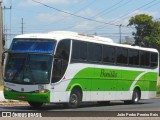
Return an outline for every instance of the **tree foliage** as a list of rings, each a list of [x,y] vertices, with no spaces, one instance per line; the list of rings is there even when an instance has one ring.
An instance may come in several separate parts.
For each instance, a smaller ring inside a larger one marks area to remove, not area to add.
[[[160,21],[154,21],[152,16],[151,16],[144,14],[140,14],[130,18],[128,26],[134,26],[136,30],[136,32],[131,33],[134,35],[135,41],[135,45],[147,47],[158,48],[156,49],[160,48]]]

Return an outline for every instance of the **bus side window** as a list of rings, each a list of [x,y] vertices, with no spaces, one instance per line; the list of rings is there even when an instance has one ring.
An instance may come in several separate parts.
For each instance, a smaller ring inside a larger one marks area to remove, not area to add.
[[[138,66],[139,64],[139,51],[138,50],[130,49],[129,52],[128,56],[129,58],[129,65],[133,65],[131,66],[136,65]]]
[[[115,63],[115,55],[116,51],[115,53],[115,47],[111,46],[104,45],[103,48],[103,62],[106,63]]]
[[[150,53],[145,51],[140,51],[140,65],[145,67],[149,67],[150,65]]]
[[[56,56],[54,60],[53,68],[52,77],[52,83],[58,82],[63,76],[67,68],[69,59],[70,49],[70,40],[64,40],[60,41],[57,47],[56,53],[55,57]]]
[[[98,62],[98,63],[102,61],[102,45],[93,43],[88,43],[88,47],[87,56],[88,58],[86,59],[90,62]]]
[[[87,43],[74,40],[72,46],[72,60],[76,60],[85,61],[87,58]]]
[[[117,63],[120,64],[128,64],[128,59],[127,61],[128,54],[128,50],[125,48],[123,48],[117,47],[116,53],[117,55]]]
[[[158,63],[158,54],[156,53],[151,53],[151,67],[157,67]]]

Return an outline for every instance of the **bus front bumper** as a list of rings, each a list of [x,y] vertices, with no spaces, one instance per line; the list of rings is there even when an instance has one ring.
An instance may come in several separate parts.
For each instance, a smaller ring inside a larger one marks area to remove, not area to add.
[[[23,92],[19,92],[11,91],[4,90],[4,95],[5,99],[19,100],[26,101],[37,102],[50,103],[50,91],[46,92],[47,93],[30,93],[26,92],[28,93]]]

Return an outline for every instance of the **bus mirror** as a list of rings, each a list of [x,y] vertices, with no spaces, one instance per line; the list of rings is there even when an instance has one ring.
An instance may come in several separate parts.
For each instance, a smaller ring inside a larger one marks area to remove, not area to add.
[[[8,51],[6,51],[2,53],[1,64],[2,67],[4,65],[5,55],[5,53]]]
[[[5,65],[4,64],[5,54],[3,52],[1,62],[1,66]]]

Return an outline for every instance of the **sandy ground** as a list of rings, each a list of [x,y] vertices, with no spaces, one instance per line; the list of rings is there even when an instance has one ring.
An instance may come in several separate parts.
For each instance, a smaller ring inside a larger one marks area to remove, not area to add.
[[[3,90],[3,86],[0,86],[0,91]]]

